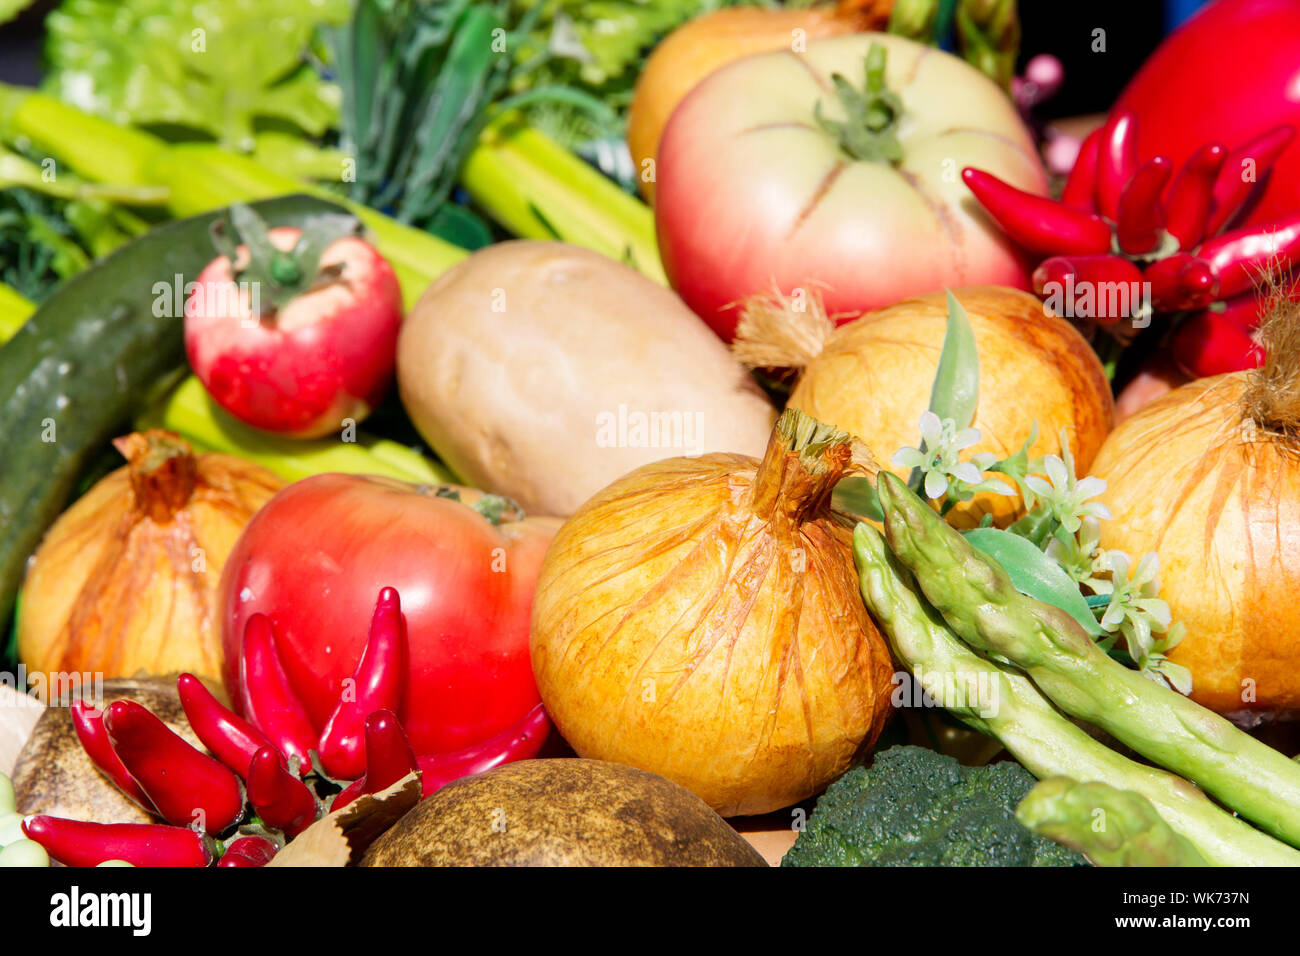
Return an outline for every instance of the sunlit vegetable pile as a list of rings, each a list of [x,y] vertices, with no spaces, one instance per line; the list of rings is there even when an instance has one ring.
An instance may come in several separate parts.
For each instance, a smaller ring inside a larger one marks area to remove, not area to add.
[[[42,706],[0,764],[0,866],[788,865],[1300,865],[1300,744],[1300,632],[1293,597],[1300,554],[1300,301],[1292,282],[1300,208],[1270,177],[1300,156],[1277,68],[1237,78],[1194,134],[1170,129],[1150,72],[1180,74],[1179,47],[1221,28],[1239,51],[1279,42],[1300,57],[1300,21],[1281,22],[1262,0],[1223,0],[1168,41],[1096,130],[1074,140],[1030,115],[1063,79],[1041,56],[1018,78],[1019,20],[1012,0],[773,2],[766,0],[203,0],[62,0],[44,21],[46,73],[38,89],[0,84],[0,595],[6,672]],[[0,720],[31,713],[18,692],[0,700]]]

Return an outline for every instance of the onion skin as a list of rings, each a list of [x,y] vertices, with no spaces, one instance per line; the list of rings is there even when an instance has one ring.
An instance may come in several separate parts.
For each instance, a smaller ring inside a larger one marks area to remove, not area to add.
[[[1059,430],[1065,428],[1080,475],[1085,474],[1111,427],[1114,414],[1113,399],[1101,365],[1091,347],[1068,322],[1048,312],[1038,298],[1008,287],[979,286],[953,290],[966,311],[975,335],[980,362],[979,399],[974,425],[982,431],[982,442],[962,453],[992,452],[1002,458],[1019,450],[1036,419],[1040,434],[1029,455],[1060,454]],[[864,440],[884,466],[905,478],[906,470],[889,463],[899,447],[916,447],[920,440],[919,422],[929,403],[930,391],[942,348],[948,313],[944,291],[908,299],[841,326],[832,334],[823,352],[804,369],[788,404]],[[980,495],[950,512],[950,521],[959,527],[974,526],[990,510],[999,526],[1012,520],[1019,507],[1017,499],[995,495]]]
[[[228,454],[193,455],[193,487],[182,487],[186,479],[174,473],[159,481],[138,505],[131,464],[110,473],[67,510],[50,529],[31,562],[24,584],[18,639],[19,656],[30,674],[51,673],[97,673],[109,678],[189,672],[217,683],[221,680],[222,647],[216,594],[224,564],[246,522],[284,483],[263,467]]]
[[[1109,483],[1103,498],[1114,518],[1101,523],[1101,546],[1126,551],[1134,561],[1153,550],[1160,558],[1161,597],[1168,601],[1174,620],[1185,623],[1186,636],[1169,657],[1193,672],[1193,700],[1222,714],[1293,715],[1300,707],[1300,604],[1295,600],[1300,570],[1300,457],[1293,446],[1242,423],[1238,405],[1248,373],[1234,373],[1190,382],[1146,406],[1116,428],[1098,454],[1091,472]]]
[[[790,805],[819,792],[874,743],[889,716],[892,667],[886,645],[859,600],[850,547],[852,522],[829,511],[828,498],[836,476],[819,482],[803,473],[796,454],[777,448],[775,437],[761,473],[759,460],[727,453],[666,460],[641,467],[595,495],[560,530],[543,563],[532,619],[532,663],[544,704],[564,738],[584,757],[622,763],[660,774],[690,789],[722,815],[755,815]]]

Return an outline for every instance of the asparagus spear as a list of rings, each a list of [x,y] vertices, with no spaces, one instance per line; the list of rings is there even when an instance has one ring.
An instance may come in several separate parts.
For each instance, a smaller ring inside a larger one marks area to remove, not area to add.
[[[1258,865],[1294,866],[1300,864],[1300,853],[1264,834],[1219,808],[1192,784],[1166,772],[1139,764],[1107,748],[1058,712],[1025,675],[979,656],[955,636],[936,611],[918,594],[909,573],[899,565],[879,533],[868,524],[859,524],[854,533],[854,550],[864,601],[884,630],[897,657],[931,690],[937,701],[969,725],[1000,740],[1020,763],[1041,779],[1061,775],[1084,781],[1100,781],[1144,795],[1174,829],[1188,839],[1212,864],[1229,866]],[[972,685],[982,685],[981,693],[971,693]]]
[[[1068,613],[1018,593],[1001,566],[973,547],[892,474],[881,472],[877,483],[888,541],[901,563],[912,572],[922,592],[956,634],[974,650],[1021,668],[1047,697],[1067,713],[1098,726],[1155,763],[1195,781],[1223,803],[1290,844],[1300,846],[1300,765],[1239,730],[1225,719],[1109,658]]]
[[[1081,853],[1097,866],[1207,866],[1208,862],[1195,846],[1169,826],[1150,802],[1138,794],[1099,782],[1081,783],[1062,776],[1043,780],[1024,797],[1016,811],[1017,819],[1028,828]]]

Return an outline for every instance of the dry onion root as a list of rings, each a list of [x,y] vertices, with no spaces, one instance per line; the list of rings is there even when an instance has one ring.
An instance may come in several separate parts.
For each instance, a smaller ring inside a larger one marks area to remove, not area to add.
[[[799,374],[788,405],[861,439],[884,462],[899,449],[918,444],[918,421],[926,410],[947,327],[948,301],[943,291],[917,296],[846,322],[844,316],[827,316],[814,291],[790,297],[764,293],[744,303],[732,354],[753,368],[790,368]],[[1018,451],[1036,421],[1039,435],[1028,455],[1062,454],[1060,435],[1064,429],[1081,473],[1086,473],[1113,422],[1113,400],[1101,363],[1083,337],[1067,321],[1050,313],[1036,297],[1008,287],[980,286],[953,290],[972,324],[979,355],[979,403],[973,424],[983,438],[969,453],[989,452],[1001,459]],[[989,511],[1000,526],[1010,523],[1020,506],[1017,498],[983,493],[954,509],[949,520],[960,527],[974,526]],[[903,477],[905,469],[890,468]]]
[[[693,791],[723,815],[758,814],[789,805],[819,792],[876,741],[890,711],[890,653],[859,598],[851,550],[852,521],[830,509],[833,486],[849,469],[866,469],[865,450],[849,436],[794,410],[780,416],[762,461],[730,453],[664,460],[637,469],[592,497],[558,532],[543,565],[533,611],[531,649],[535,674],[545,705],[564,737],[581,756],[628,764],[665,776]]]
[[[1118,426],[1099,453],[1091,471],[1109,483],[1105,499],[1115,519],[1102,523],[1102,546],[1139,554],[1155,550],[1159,558],[1163,591],[1175,619],[1186,623],[1186,637],[1169,656],[1194,674],[1193,700],[1249,724],[1268,717],[1294,717],[1300,713],[1300,606],[1295,599],[1300,583],[1300,307],[1276,294],[1260,332],[1267,356],[1262,368],[1197,380],[1169,392]]]
[[[18,639],[19,656],[30,674],[46,674],[46,687],[58,686],[48,675],[97,673],[105,677],[160,675],[186,671],[220,682],[222,654],[215,594],[225,561],[249,517],[284,484],[265,468],[233,456],[218,454],[195,455],[188,444],[172,433],[152,429],[113,442],[129,463],[104,478],[74,504],[52,526],[31,561],[24,584]]]

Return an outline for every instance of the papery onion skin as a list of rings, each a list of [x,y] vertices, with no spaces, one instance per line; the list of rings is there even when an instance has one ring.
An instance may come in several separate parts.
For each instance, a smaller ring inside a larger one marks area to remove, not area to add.
[[[222,651],[217,590],[224,564],[246,522],[284,483],[263,467],[231,455],[204,454],[193,456],[193,486],[186,496],[179,477],[151,493],[147,504],[137,505],[130,464],[107,475],[66,511],[51,528],[30,563],[24,585],[18,637],[19,657],[31,674],[99,674],[106,678],[190,672],[218,683],[221,678]]]
[[[1239,404],[1248,373],[1231,373],[1185,384],[1145,407],[1116,428],[1098,454],[1091,472],[1109,482],[1103,498],[1114,518],[1101,523],[1101,547],[1126,551],[1135,562],[1151,550],[1159,556],[1161,595],[1169,603],[1173,619],[1185,623],[1186,635],[1169,657],[1193,672],[1193,699],[1217,712],[1234,716],[1293,715],[1300,709],[1300,464],[1295,445],[1242,420]]]
[[[850,548],[852,522],[828,511],[829,486],[809,497],[788,490],[803,481],[787,460],[780,480],[785,491],[769,520],[750,501],[760,462],[742,455],[712,454],[693,459],[670,459],[639,468],[595,495],[564,525],[546,555],[534,604],[531,649],[541,696],[561,733],[581,756],[628,764],[665,776],[693,791],[723,815],[759,814],[790,805],[819,792],[876,740],[889,714],[892,670],[888,649],[858,598]]]
[[[979,403],[973,425],[981,430],[982,441],[962,453],[965,458],[982,451],[1005,457],[1018,451],[1036,420],[1040,434],[1029,455],[1061,454],[1060,429],[1065,429],[1080,477],[1085,473],[1113,424],[1114,405],[1101,363],[1083,337],[1065,320],[1052,314],[1037,298],[1009,287],[977,286],[954,290],[973,327],[979,356]],[[804,368],[788,405],[861,438],[885,467],[905,478],[907,470],[889,462],[898,448],[920,445],[920,418],[926,410],[946,331],[948,310],[945,292],[941,291],[905,300],[836,328],[820,355]],[[950,512],[950,522],[960,527],[974,526],[987,511],[1000,526],[1015,518],[1017,499],[984,494]]]

